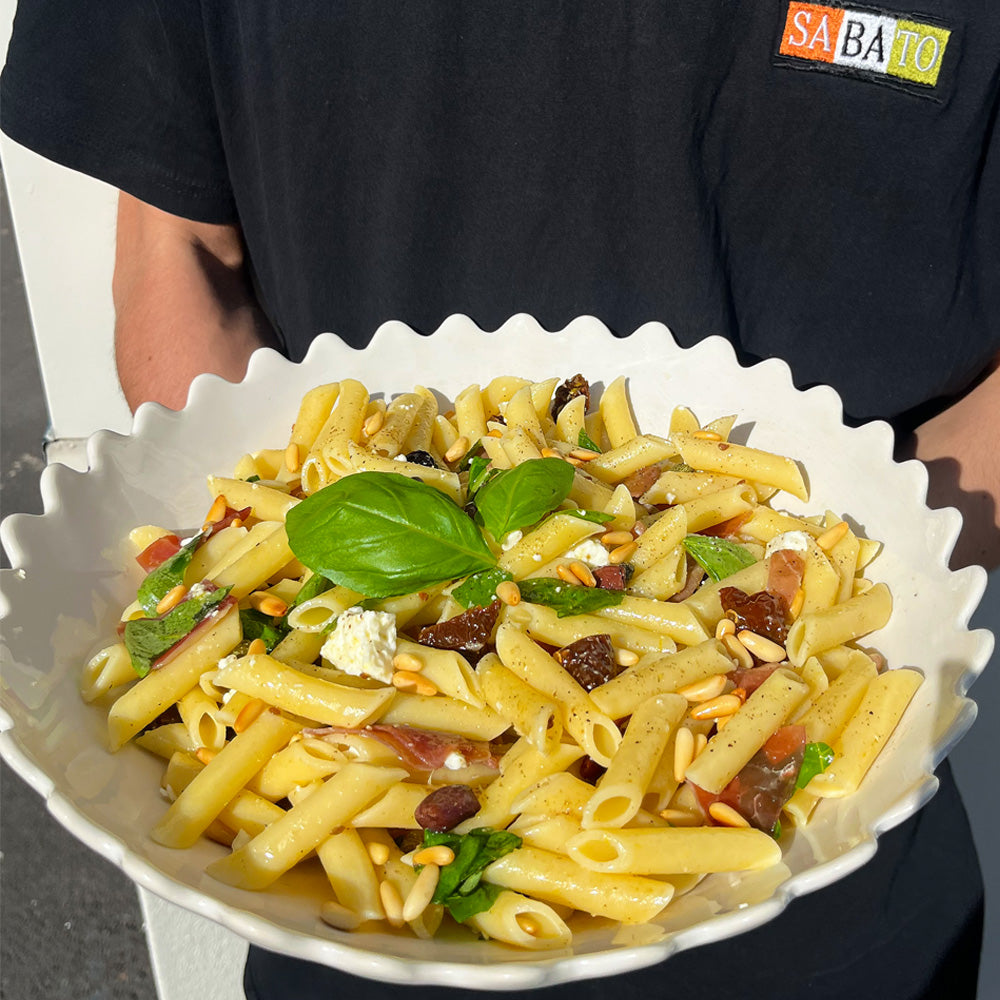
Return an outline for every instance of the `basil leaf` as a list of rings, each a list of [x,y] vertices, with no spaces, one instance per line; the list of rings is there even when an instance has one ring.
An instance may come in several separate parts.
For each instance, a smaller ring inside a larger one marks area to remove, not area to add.
[[[567,509],[556,513],[567,513],[587,521],[599,524],[605,524],[614,520],[615,515],[605,513],[600,511],[583,509]]]
[[[601,453],[601,447],[591,439],[584,428],[581,428],[578,435],[578,446],[584,448]]]
[[[463,923],[470,917],[478,913],[489,910],[504,889],[500,886],[491,883],[481,882],[474,891],[466,895],[453,895],[444,901],[453,919],[459,923]]]
[[[716,582],[754,564],[757,560],[743,545],[715,537],[693,534],[682,539],[685,549],[708,574]]]
[[[261,476],[255,474],[248,477],[245,482],[249,483],[253,483],[261,481]]]
[[[469,470],[473,461],[477,457],[482,457],[482,449],[481,440],[477,440],[467,451],[458,464],[457,469],[460,472]]]
[[[522,600],[550,607],[555,610],[560,618],[576,615],[590,613],[620,604],[625,596],[624,591],[607,590],[602,588],[572,585],[556,579],[540,578],[521,581],[518,585]]]
[[[268,654],[291,630],[284,618],[269,616],[253,608],[239,610],[243,639],[248,644],[255,639],[260,638],[264,643]]]
[[[805,745],[802,764],[796,782],[796,788],[805,788],[816,775],[822,773],[832,764],[834,757],[834,752],[830,746],[822,742],[810,742]]]
[[[452,590],[452,597],[465,608],[489,606],[496,599],[495,589],[500,583],[514,579],[511,574],[499,567],[495,567],[468,577],[461,585]]]
[[[456,854],[454,860],[441,868],[437,885],[432,901],[447,906],[453,917],[460,922],[472,915],[489,908],[495,900],[500,888],[481,881],[483,872],[493,862],[521,845],[521,838],[506,831],[496,831],[489,828],[479,828],[464,834],[424,832],[424,847],[445,844]]]
[[[124,641],[130,655],[133,668],[140,677],[145,677],[151,669],[153,662],[188,635],[212,610],[228,596],[230,588],[226,587],[186,599],[159,618],[140,618],[127,622],[124,629]]]
[[[772,828],[771,835],[775,840],[780,840],[782,833],[782,828],[780,818],[775,821],[774,827]]]
[[[317,573],[313,573],[302,586],[291,603],[290,607],[293,608],[325,592],[333,587],[333,583],[325,577]]]
[[[150,572],[139,586],[137,597],[139,604],[148,615],[154,615],[158,604],[169,591],[183,582],[185,572],[202,538],[203,534],[199,533],[182,546],[176,553]]]
[[[490,477],[491,471],[496,472],[499,470],[491,470],[490,458],[482,456],[476,456],[471,459],[469,466],[469,478],[467,490],[468,496],[471,498]]]
[[[475,497],[475,503],[486,528],[498,542],[510,532],[534,524],[551,511],[567,496],[573,484],[574,468],[560,459],[544,458],[526,461],[511,469],[500,472],[481,486]]]
[[[373,599],[404,595],[442,581],[454,579],[492,567],[497,562],[474,522],[442,493],[423,483],[395,473],[363,472],[346,477],[314,493],[287,511],[286,526],[290,547],[297,558],[316,573]]]

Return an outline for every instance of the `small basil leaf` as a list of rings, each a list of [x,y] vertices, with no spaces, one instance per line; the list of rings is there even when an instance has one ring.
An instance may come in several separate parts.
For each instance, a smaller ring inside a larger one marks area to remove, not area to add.
[[[584,428],[581,428],[578,435],[578,446],[592,451],[601,452],[600,446],[591,439]]]
[[[557,513],[566,513],[584,520],[599,524],[605,524],[614,520],[615,515],[605,513],[600,511],[583,509],[567,509]]]
[[[262,478],[258,475],[255,474],[248,477],[244,482],[251,483],[259,482]]]
[[[291,630],[284,618],[269,616],[253,608],[239,610],[243,641],[248,643],[259,637],[264,643],[268,654]]]
[[[476,495],[475,502],[487,529],[498,542],[510,532],[524,528],[535,523],[556,507],[568,494],[573,484],[574,468],[560,459],[544,458],[526,461],[509,470],[502,471],[482,485]]]
[[[471,459],[469,466],[469,478],[467,492],[470,499],[487,480],[491,471],[491,463],[488,457],[480,456],[476,456]]]
[[[307,497],[287,512],[286,525],[290,547],[298,559],[316,573],[373,599],[407,594],[439,582],[458,578],[492,567],[497,561],[473,521],[443,494],[428,485],[395,473],[364,472],[345,477]]]
[[[333,587],[333,583],[321,574],[313,573],[302,586],[289,606],[293,608],[325,592]]]
[[[757,560],[744,546],[716,537],[693,534],[685,536],[683,543],[686,550],[707,573],[716,582],[754,564]]]
[[[805,788],[816,775],[822,773],[832,764],[834,757],[834,752],[830,746],[821,742],[810,742],[805,745],[802,764],[796,782],[796,788]]]
[[[152,666],[153,662],[188,635],[212,610],[228,596],[230,588],[212,590],[184,600],[159,618],[140,618],[127,622],[124,629],[124,641],[131,658],[133,668],[140,677],[147,676]]]
[[[518,585],[522,600],[550,607],[555,609],[559,618],[590,613],[621,604],[625,595],[624,591],[607,590],[602,588],[572,585],[559,580],[545,578],[522,580]]]
[[[500,886],[491,883],[481,882],[473,893],[466,895],[454,895],[445,900],[445,904],[452,918],[459,923],[463,923],[471,916],[489,910],[503,890]]]
[[[451,848],[455,855],[454,860],[441,868],[437,886],[431,901],[444,904],[451,909],[453,902],[477,894],[484,884],[480,882],[482,873],[492,862],[521,846],[521,837],[505,831],[495,831],[489,828],[479,828],[464,834],[424,832],[424,847],[443,844]],[[469,914],[481,911],[476,909]]]
[[[199,533],[182,546],[176,553],[146,575],[138,590],[137,600],[145,612],[150,615],[155,614],[157,606],[164,596],[175,587],[183,582],[184,574],[203,536]]]
[[[496,587],[501,583],[513,579],[512,574],[498,567],[469,576],[462,584],[452,590],[452,597],[465,608],[489,606],[496,598]]]
[[[782,833],[782,828],[781,824],[780,819],[777,819],[771,832],[771,836],[776,840],[780,840]]]

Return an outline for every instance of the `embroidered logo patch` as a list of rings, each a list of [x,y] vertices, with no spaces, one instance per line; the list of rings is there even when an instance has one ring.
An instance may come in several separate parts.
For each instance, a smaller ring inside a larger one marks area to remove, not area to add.
[[[895,85],[912,92],[933,96],[943,82],[941,70],[946,69],[946,55],[952,32],[949,28],[904,15],[867,8],[850,8],[789,1],[777,52],[778,61],[795,68],[814,69],[846,74]]]

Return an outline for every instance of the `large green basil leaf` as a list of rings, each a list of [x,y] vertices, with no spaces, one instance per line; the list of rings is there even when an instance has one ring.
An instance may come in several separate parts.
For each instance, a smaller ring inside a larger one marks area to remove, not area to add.
[[[184,574],[202,538],[202,532],[192,538],[173,555],[147,574],[138,589],[137,600],[145,612],[150,615],[155,614],[157,606],[164,596],[175,587],[183,582]]]
[[[685,549],[708,574],[716,582],[752,565],[757,561],[753,554],[742,545],[716,537],[693,534],[682,539]]]
[[[533,525],[556,507],[568,494],[573,485],[574,468],[560,459],[545,458],[526,461],[491,478],[480,487],[475,497],[475,504],[487,529],[498,542],[510,532]]]
[[[474,522],[443,494],[422,482],[394,473],[364,472],[348,476],[312,494],[286,513],[286,527],[291,549],[298,559],[316,573],[373,599],[407,594],[439,582],[464,576],[493,567],[497,561]]]
[[[550,607],[555,610],[560,618],[576,615],[591,613],[620,604],[624,598],[624,591],[573,585],[556,579],[546,578],[522,580],[518,585],[522,600]]]

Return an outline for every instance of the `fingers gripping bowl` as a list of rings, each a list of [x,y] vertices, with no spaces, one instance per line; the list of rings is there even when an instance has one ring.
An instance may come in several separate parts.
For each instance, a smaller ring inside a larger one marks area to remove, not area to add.
[[[398,324],[386,324],[365,351],[354,351],[328,335],[318,339],[301,366],[260,351],[241,385],[199,378],[182,414],[145,406],[127,439],[101,432],[88,444],[92,470],[83,476],[55,466],[42,477],[46,512],[41,518],[14,516],[4,523],[3,540],[15,568],[4,579],[3,755],[42,793],[57,819],[141,884],[223,923],[266,947],[386,980],[461,985],[468,964],[476,964],[483,988],[520,988],[609,974],[657,962],[675,950],[741,932],[772,918],[796,895],[817,889],[852,871],[872,855],[878,833],[902,821],[934,793],[933,769],[972,722],[975,707],[963,694],[990,654],[991,638],[966,628],[986,581],[979,571],[949,572],[945,566],[960,525],[954,512],[931,512],[923,505],[927,478],[918,463],[893,464],[891,433],[884,424],[844,428],[837,395],[827,387],[797,392],[783,363],[773,361],[742,370],[725,342],[712,338],[686,351],[677,347],[664,327],[651,323],[623,342],[585,317],[558,333],[545,333],[530,317],[515,317],[496,333],[484,333],[463,317],[454,317],[427,339]],[[316,919],[322,897],[311,878],[292,872],[263,893],[250,893],[210,878],[204,869],[227,851],[205,840],[186,852],[162,847],[148,836],[167,808],[159,793],[162,763],[130,745],[114,756],[107,752],[105,713],[79,701],[78,669],[113,632],[120,609],[135,598],[136,578],[123,538],[131,526],[145,523],[197,529],[205,516],[205,474],[229,471],[244,452],[283,444],[306,389],[348,375],[390,398],[422,381],[449,400],[470,384],[513,370],[526,378],[567,377],[578,371],[597,384],[624,375],[642,429],[663,433],[675,405],[686,405],[704,419],[731,412],[741,415],[732,437],[779,454],[796,456],[806,469],[811,497],[807,505],[783,494],[775,506],[802,513],[831,509],[885,548],[866,573],[893,592],[895,609],[890,625],[866,641],[884,653],[892,667],[916,667],[925,677],[900,727],[854,797],[822,801],[808,828],[782,840],[783,862],[763,873],[711,876],[673,903],[656,923],[625,936],[606,920],[576,922],[572,947],[543,955],[524,953],[459,934],[423,941],[387,932],[338,933]]]

